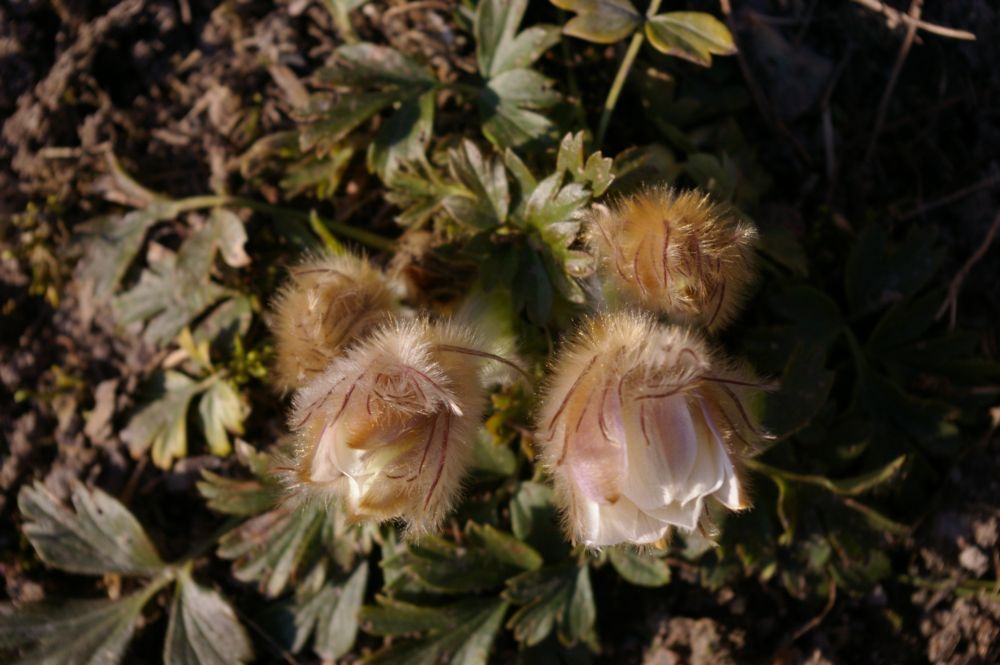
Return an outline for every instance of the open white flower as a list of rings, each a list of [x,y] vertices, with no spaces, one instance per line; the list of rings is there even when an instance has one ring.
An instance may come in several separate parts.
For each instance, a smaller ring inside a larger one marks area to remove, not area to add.
[[[742,403],[741,394],[757,385],[753,379],[713,358],[702,341],[683,328],[658,325],[650,316],[614,312],[591,319],[555,361],[540,413],[541,458],[551,475],[573,539],[593,548],[621,543],[652,544],[664,538],[672,527],[693,531],[702,519],[706,500],[712,499],[735,511],[749,506],[738,473],[740,457],[751,452],[760,432]]]
[[[295,483],[310,494],[339,500],[351,521],[405,519],[410,532],[425,532],[439,525],[456,498],[472,452],[473,437],[486,404],[485,363],[498,358],[487,352],[469,329],[451,323],[433,324],[423,320],[389,323],[358,344],[297,393],[290,423],[300,440],[295,462]]]

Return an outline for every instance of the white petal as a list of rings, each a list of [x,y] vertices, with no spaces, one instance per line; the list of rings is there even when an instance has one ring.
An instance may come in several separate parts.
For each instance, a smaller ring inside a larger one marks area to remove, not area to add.
[[[698,524],[703,507],[703,502],[700,497],[683,504],[675,502],[658,509],[649,511],[650,516],[670,525],[690,531],[694,530]]]
[[[613,545],[621,543],[646,544],[654,543],[666,535],[670,525],[644,512],[626,498],[623,497],[613,504],[599,506],[598,528],[584,544],[595,547]]]
[[[699,454],[697,433],[685,398],[679,394],[670,397],[633,402],[629,407],[626,422],[628,434],[628,474],[624,487],[624,494],[644,510],[658,509],[689,493],[688,480]]]
[[[733,510],[739,510],[746,507],[744,502],[742,489],[734,467],[728,454],[722,446],[721,441],[719,441],[719,453],[724,472],[725,478],[721,486],[713,496],[725,506]]]

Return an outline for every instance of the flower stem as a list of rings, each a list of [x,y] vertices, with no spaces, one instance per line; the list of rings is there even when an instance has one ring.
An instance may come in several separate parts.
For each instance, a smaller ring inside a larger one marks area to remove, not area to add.
[[[194,209],[222,206],[244,207],[261,213],[294,218],[310,226],[319,223],[329,231],[351,239],[378,251],[391,251],[395,243],[390,239],[343,223],[333,219],[314,217],[306,212],[272,205],[247,198],[235,196],[205,195],[179,200],[174,203],[177,214]]]
[[[596,147],[600,148],[603,143],[610,119],[618,100],[619,96],[636,57],[645,39],[644,30],[641,26],[633,35],[627,50],[617,72],[605,102],[600,119],[596,139]],[[646,16],[651,18],[657,12],[662,0],[651,0]]]

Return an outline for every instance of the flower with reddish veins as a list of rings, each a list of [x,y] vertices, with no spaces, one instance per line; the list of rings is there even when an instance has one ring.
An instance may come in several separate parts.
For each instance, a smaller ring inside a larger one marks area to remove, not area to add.
[[[320,374],[355,341],[391,316],[400,312],[397,289],[383,273],[363,257],[346,253],[312,258],[289,270],[290,277],[275,298],[269,320],[276,341],[275,381],[282,390],[296,390]]]
[[[720,361],[695,334],[680,327],[659,325],[650,316],[620,311],[590,319],[555,360],[540,411],[538,439],[541,459],[554,481],[557,496],[573,539],[593,548],[621,543],[652,544],[666,537],[672,526],[693,531],[703,519],[707,499],[736,511],[749,506],[740,477],[740,460],[753,452],[762,434],[744,403],[746,394],[761,385],[747,373]]]
[[[616,289],[632,301],[681,320],[697,323],[710,330],[718,330],[733,319],[739,310],[753,277],[753,250],[758,236],[755,227],[738,219],[698,191],[681,192],[662,187],[645,190],[611,207],[596,204],[591,211],[587,237],[602,272]]]
[[[435,530],[455,502],[471,456],[473,439],[487,401],[486,364],[494,360],[509,362],[489,352],[469,329],[455,324],[412,320],[387,324],[354,347],[296,394],[290,424],[299,441],[294,463],[294,484],[313,496],[338,499],[350,521],[404,519],[411,534]]]

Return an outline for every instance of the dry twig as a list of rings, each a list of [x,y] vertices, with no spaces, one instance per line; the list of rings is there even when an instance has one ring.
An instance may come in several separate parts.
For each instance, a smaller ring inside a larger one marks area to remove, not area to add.
[[[914,17],[908,14],[904,14],[878,0],[852,0],[856,3],[882,14],[886,17],[886,24],[889,29],[894,29],[901,24],[905,24],[926,32],[954,39],[973,41],[977,38],[970,32],[946,27],[923,21],[918,17]]]
[[[952,279],[948,288],[948,294],[937,313],[936,318],[940,319],[946,312],[950,312],[949,317],[949,329],[954,329],[956,323],[958,300],[962,285],[969,272],[987,253],[1000,227],[1000,212],[994,219],[981,244],[965,263]]]

